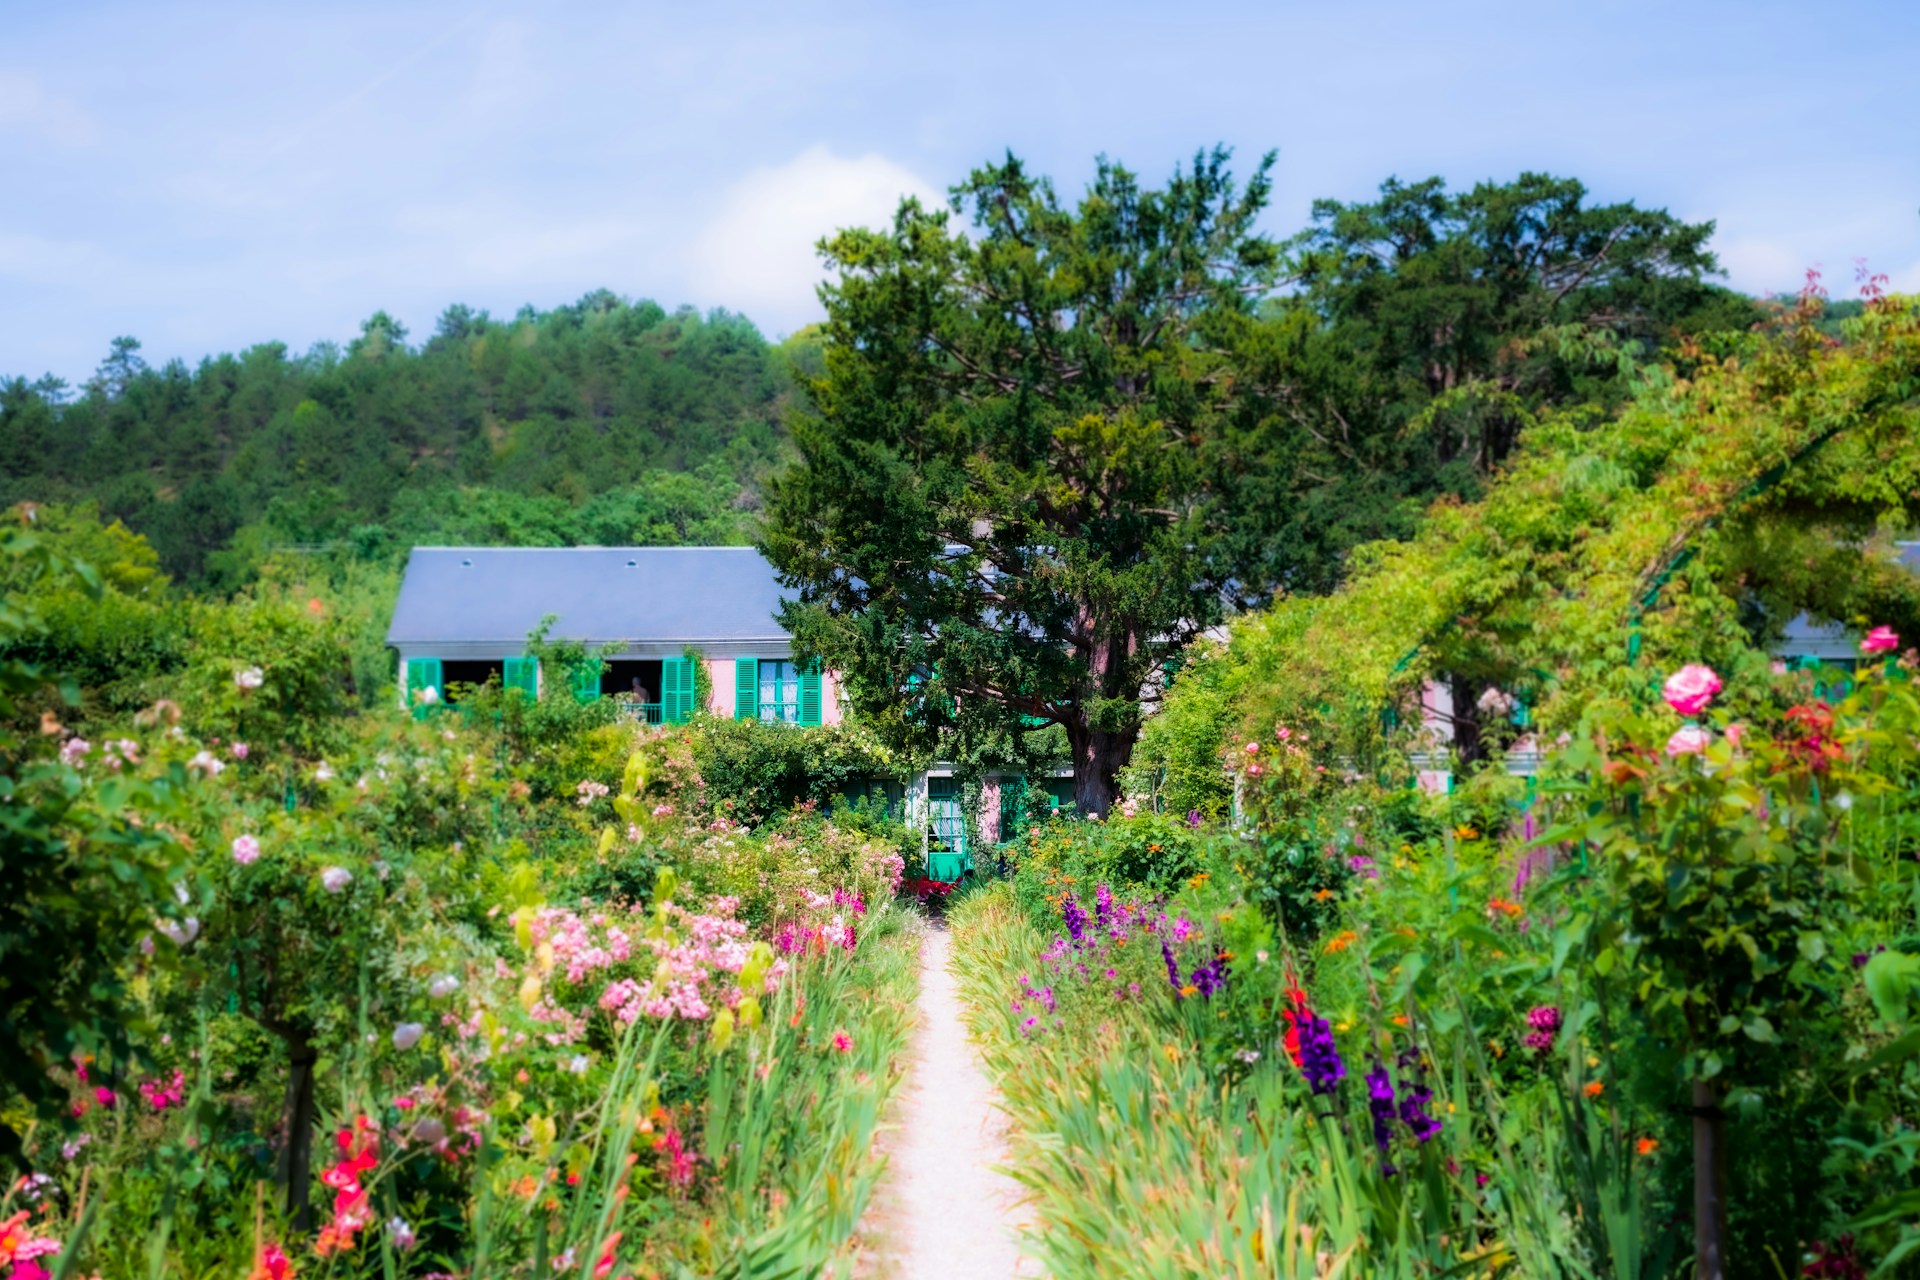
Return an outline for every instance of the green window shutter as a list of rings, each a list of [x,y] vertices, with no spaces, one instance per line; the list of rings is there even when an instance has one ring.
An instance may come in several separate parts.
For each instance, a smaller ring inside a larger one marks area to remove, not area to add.
[[[406,664],[406,689],[407,701],[416,716],[424,716],[432,709],[420,700],[421,693],[428,688],[433,689],[437,698],[444,700],[443,666],[439,658],[409,658]]]
[[[530,702],[537,696],[537,662],[534,658],[522,656],[505,658],[503,669],[503,684],[505,688],[520,690]]]
[[[816,661],[802,671],[800,677],[800,724],[805,725],[818,725],[822,723],[822,673],[819,665]]]
[[[758,658],[742,657],[736,659],[735,718],[739,720],[757,720],[759,695],[759,662]]]
[[[692,661],[683,656],[663,660],[662,719],[668,723],[683,723],[690,719],[696,710],[697,682]]]

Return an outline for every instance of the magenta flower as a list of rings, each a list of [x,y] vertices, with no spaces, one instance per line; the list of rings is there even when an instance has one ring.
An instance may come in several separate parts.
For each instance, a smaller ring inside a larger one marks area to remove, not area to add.
[[[1666,701],[1679,715],[1692,716],[1700,714],[1723,687],[1721,680],[1709,667],[1699,664],[1689,664],[1673,674],[1665,683],[1663,691]]]
[[[1890,627],[1880,626],[1872,629],[1862,641],[1859,646],[1862,653],[1870,655],[1893,651],[1899,646],[1899,637]]]

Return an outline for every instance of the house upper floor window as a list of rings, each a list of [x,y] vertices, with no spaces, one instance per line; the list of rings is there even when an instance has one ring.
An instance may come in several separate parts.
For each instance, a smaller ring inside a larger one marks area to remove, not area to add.
[[[741,719],[756,719],[762,722],[817,725],[822,723],[822,677],[818,667],[808,668],[789,659],[743,658],[736,659],[735,716]]]
[[[759,689],[758,718],[764,722],[782,721],[796,724],[800,722],[800,675],[798,667],[791,661],[762,659],[759,663]]]

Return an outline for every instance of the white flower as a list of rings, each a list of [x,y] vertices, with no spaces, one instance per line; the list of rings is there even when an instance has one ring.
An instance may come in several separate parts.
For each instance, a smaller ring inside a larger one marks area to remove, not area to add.
[[[416,693],[417,700],[424,705],[435,705],[441,700],[438,690],[433,686],[427,686]]]
[[[332,893],[340,893],[351,883],[353,876],[347,869],[337,866],[330,866],[322,870],[320,878],[325,889]]]
[[[62,763],[70,767],[76,766],[84,759],[91,749],[91,744],[78,736],[70,739],[61,747],[60,756]]]
[[[263,685],[264,676],[262,670],[258,667],[248,667],[235,673],[234,680],[236,687],[244,691],[256,689]]]
[[[590,1059],[585,1055],[576,1055],[568,1061],[566,1068],[569,1072],[578,1075],[585,1075],[590,1067]]]
[[[443,975],[431,980],[428,989],[430,996],[436,999],[442,999],[451,995],[460,988],[460,982],[457,978],[450,975]]]
[[[392,1033],[391,1039],[395,1049],[403,1051],[411,1049],[421,1040],[425,1032],[424,1024],[416,1022],[405,1022],[397,1025]]]
[[[196,918],[188,917],[180,921],[160,920],[156,921],[156,929],[179,947],[187,947],[197,936],[201,926]]]
[[[333,780],[336,775],[331,766],[323,759],[315,769],[313,775],[314,780],[319,783],[325,783]]]
[[[207,750],[202,750],[189,761],[187,766],[190,771],[197,770],[203,772],[209,777],[218,775],[226,766]]]
[[[566,1250],[553,1258],[551,1262],[552,1269],[556,1272],[562,1272],[570,1270],[576,1265],[575,1249],[570,1245]]]
[[[386,881],[389,877],[391,869],[389,864],[383,859],[378,859],[372,864],[378,878],[382,881]]]
[[[388,1221],[387,1229],[394,1247],[402,1252],[410,1251],[416,1243],[416,1234],[413,1228],[403,1219],[397,1216]]]
[[[1842,792],[1835,796],[1834,803],[1837,807],[1844,811],[1848,811],[1853,807],[1854,801],[1853,797],[1848,793]]]
[[[82,1149],[91,1142],[91,1135],[83,1133],[62,1144],[61,1151],[63,1158],[70,1161],[76,1158]]]
[[[244,834],[234,839],[231,846],[233,859],[240,865],[248,865],[257,860],[261,853],[261,847],[257,838],[250,834]]]

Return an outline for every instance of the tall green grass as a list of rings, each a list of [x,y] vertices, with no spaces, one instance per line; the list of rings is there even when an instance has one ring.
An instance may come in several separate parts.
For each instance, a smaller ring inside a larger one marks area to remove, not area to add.
[[[1638,1280],[1649,1243],[1633,1170],[1619,1167],[1610,1135],[1589,1130],[1590,1112],[1569,1105],[1559,1117],[1504,1111],[1481,1063],[1465,1052],[1434,1073],[1435,1107],[1446,1127],[1397,1178],[1382,1178],[1363,1114],[1347,1125],[1310,1104],[1278,1046],[1238,1084],[1209,1073],[1176,1019],[1153,1018],[1143,1004],[1114,1004],[1110,1015],[1069,1017],[1061,1029],[1026,1036],[1007,999],[1022,973],[1039,972],[1043,942],[1003,884],[954,904],[955,961],[972,1028],[1013,1120],[1012,1170],[1027,1189],[1038,1223],[1028,1246],[1054,1277],[1253,1278],[1536,1276],[1570,1280]]]

